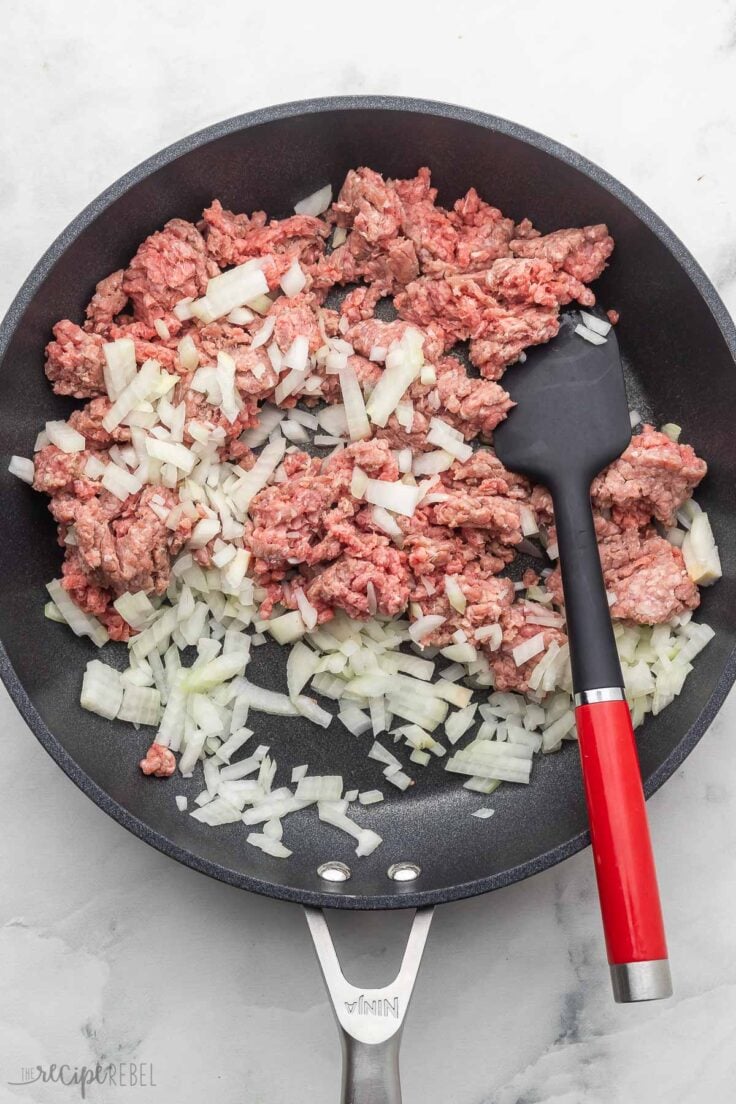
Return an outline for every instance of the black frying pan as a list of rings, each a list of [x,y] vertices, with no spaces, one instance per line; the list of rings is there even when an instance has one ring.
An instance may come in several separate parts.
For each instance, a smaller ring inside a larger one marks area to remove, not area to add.
[[[379,831],[386,842],[368,859],[356,860],[350,840],[305,813],[288,818],[285,835],[295,854],[282,862],[245,845],[237,825],[212,830],[177,812],[173,792],[198,792],[198,782],[143,780],[136,765],[148,742],[148,734],[98,720],[78,707],[81,671],[96,649],[43,617],[44,582],[58,574],[60,556],[45,501],[5,473],[10,454],[30,455],[40,423],[67,416],[74,404],[53,395],[42,373],[43,350],[53,323],[63,316],[79,319],[97,281],[128,261],[142,239],[174,215],[195,220],[214,196],[236,211],[264,208],[275,217],[290,213],[295,201],[329,181],[338,187],[348,169],[365,163],[390,176],[407,177],[428,163],[445,205],[473,186],[511,217],[529,216],[543,232],[564,226],[606,221],[618,244],[610,267],[595,288],[602,304],[620,311],[619,341],[626,360],[630,403],[657,423],[675,419],[711,470],[697,497],[711,517],[721,551],[725,578],[703,598],[702,615],[717,631],[677,701],[639,731],[639,750],[647,794],[658,788],[687,756],[712,720],[736,675],[736,450],[732,441],[736,406],[736,330],[712,285],[684,246],[643,203],[600,169],[562,146],[509,122],[458,107],[416,100],[359,97],[286,104],[230,120],[183,140],[136,168],[91,204],[54,243],[23,286],[0,330],[0,431],[4,524],[0,555],[0,673],[15,703],[46,750],[85,792],[129,830],[181,862],[236,886],[310,906],[370,909],[427,906],[499,888],[559,862],[587,844],[585,810],[575,749],[538,760],[530,787],[504,786],[492,799],[497,816],[487,827],[468,815],[478,802],[436,763],[421,772],[421,784],[363,811],[361,821]],[[312,770],[341,772],[348,787],[381,785],[380,769],[339,725],[319,736],[295,719],[263,718],[259,734],[285,765],[308,761]],[[342,998],[344,1024],[401,1024],[408,992],[393,1015],[394,991],[379,998]],[[275,644],[257,649],[249,674],[256,681],[275,686],[282,676],[283,658]],[[352,874],[345,882],[326,881],[317,871],[325,860],[342,861]],[[373,1060],[358,1056],[347,1062],[357,1081],[375,1073]],[[393,881],[387,870],[395,864],[413,863],[413,880]],[[373,1037],[362,1040],[371,1056],[391,1046]],[[394,1083],[375,1090],[372,1099],[397,1093]],[[322,931],[322,967],[333,968]],[[310,913],[313,932],[320,939],[318,914]]]

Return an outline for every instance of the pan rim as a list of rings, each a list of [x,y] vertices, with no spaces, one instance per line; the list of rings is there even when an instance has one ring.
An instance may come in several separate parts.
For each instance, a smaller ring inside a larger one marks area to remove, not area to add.
[[[280,120],[332,111],[399,111],[463,121],[514,138],[550,155],[584,174],[624,204],[663,244],[686,273],[710,311],[731,354],[736,362],[736,326],[710,279],[681,240],[639,197],[605,170],[568,147],[520,124],[471,108],[428,99],[369,95],[324,97],[294,101],[265,107],[212,124],[171,144],[135,166],[92,200],[53,241],[24,281],[0,325],[0,359],[41,284],[71,243],[107,208],[134,185],[179,157],[233,132]],[[28,696],[0,640],[0,676],[16,708],[46,751],[86,796],[131,833],[169,857],[219,881],[269,897],[319,907],[371,910],[390,908],[414,908],[468,898],[521,881],[572,856],[590,843],[587,830],[512,869],[456,885],[372,895],[313,891],[272,882],[230,869],[177,845],[124,808],[87,775],[55,737]],[[644,784],[648,798],[670,777],[698,743],[715,718],[736,678],[736,647],[728,655],[712,693],[685,735]]]

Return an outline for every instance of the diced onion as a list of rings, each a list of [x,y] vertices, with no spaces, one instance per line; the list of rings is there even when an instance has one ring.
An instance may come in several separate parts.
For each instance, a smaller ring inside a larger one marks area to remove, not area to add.
[[[114,463],[110,463],[106,467],[101,480],[102,486],[122,501],[126,500],[129,495],[136,494],[142,489],[142,482],[138,477]]]
[[[472,447],[463,442],[462,435],[440,419],[433,417],[430,421],[430,429],[427,435],[427,441],[443,450],[461,462],[467,461],[472,455]]]
[[[97,619],[81,610],[72,599],[62,585],[61,580],[53,580],[47,584],[46,588],[64,619],[76,635],[88,635],[98,647],[105,644],[109,638],[106,629]]]
[[[446,575],[444,581],[446,594],[451,606],[460,614],[464,613],[467,605],[467,600],[462,589],[454,576]]]
[[[118,671],[97,660],[92,660],[87,664],[83,679],[80,703],[83,708],[107,719],[116,719],[123,701],[123,685]]]
[[[416,619],[411,625],[408,630],[411,637],[417,644],[421,644],[422,640],[444,624],[446,618],[440,615],[425,615]]]
[[[597,316],[583,310],[579,311],[582,321],[586,328],[594,332],[600,336],[604,337],[608,334],[612,327],[610,322]]]
[[[689,577],[698,585],[711,585],[723,576],[718,549],[707,514],[702,512],[694,516],[689,530],[685,535],[682,545],[682,551]]]
[[[197,369],[199,365],[199,353],[191,335],[185,335],[179,342],[177,348],[180,363],[186,371],[193,371]]]
[[[339,378],[348,430],[351,440],[357,441],[371,436],[371,430],[359,381],[354,368],[348,362],[339,372]]]
[[[254,496],[266,485],[283,458],[286,446],[286,442],[282,438],[266,445],[252,469],[241,476],[238,486],[234,489],[231,495],[232,500],[238,510],[245,512]]]
[[[329,207],[332,201],[332,186],[328,184],[296,203],[294,207],[296,214],[311,216],[316,217],[325,212]]]
[[[301,292],[307,283],[307,277],[296,258],[292,262],[289,268],[282,277],[280,281],[280,285],[285,295],[289,298],[293,298]]]
[[[137,367],[134,341],[130,338],[121,338],[113,342],[105,343],[102,348],[105,361],[103,368],[103,376],[108,396],[113,403],[137,374]]]
[[[512,656],[517,667],[521,667],[525,663],[543,651],[545,646],[543,633],[539,633],[528,639],[527,639],[512,649]]]
[[[419,490],[403,483],[384,480],[369,479],[365,492],[365,500],[372,504],[405,516],[411,517],[415,512],[419,497]]]
[[[250,304],[252,300],[268,292],[268,283],[261,268],[262,258],[255,258],[210,279],[204,297],[193,302],[190,308],[193,314],[206,324],[229,313],[234,308]]]
[[[25,482],[32,485],[34,478],[34,464],[32,460],[19,456],[13,455],[8,466],[8,471],[13,475]]]
[[[596,345],[600,345],[606,343],[607,338],[584,325],[579,324],[575,326],[575,333],[590,343]]]
[[[369,418],[374,424],[384,427],[409,386],[419,375],[424,362],[422,351],[423,337],[417,330],[409,329],[399,343],[393,344],[387,356],[386,367],[380,379],[373,390],[366,406]]]
[[[64,421],[47,421],[45,428],[49,441],[64,453],[71,454],[84,451],[86,444],[84,436]]]

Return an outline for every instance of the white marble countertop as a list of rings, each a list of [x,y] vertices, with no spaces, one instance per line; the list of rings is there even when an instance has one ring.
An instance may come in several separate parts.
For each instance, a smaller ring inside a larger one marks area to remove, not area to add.
[[[605,9],[578,0],[559,6],[541,0],[407,4],[378,0],[363,8],[344,7],[332,32],[323,10],[285,0],[274,6],[223,0],[214,8],[184,0],[129,0],[123,7],[75,0],[58,5],[31,0],[6,14],[0,51],[0,95],[7,108],[0,134],[0,204],[5,242],[0,280],[0,313],[47,244],[85,204],[117,176],[159,148],[211,122],[272,102],[335,93],[395,93],[449,100],[497,113],[552,135],[602,164],[650,203],[694,251],[733,311],[736,307],[736,119],[733,100],[736,6],[731,0],[699,5],[624,3]],[[136,1089],[137,1099],[191,1104],[204,1098],[226,1104],[320,1104],[338,1097],[337,1038],[299,908],[245,894],[196,875],[149,849],[105,817],[64,777],[35,741],[1,691],[4,775],[0,839],[0,977],[0,1102],[79,1100],[79,1089],[52,1084],[15,1087],[23,1066],[56,1062],[91,1065],[97,1060],[153,1062],[155,1087]],[[650,805],[678,996],[658,1006],[614,1007],[603,960],[589,851],[522,885],[438,911],[403,1042],[404,1093],[407,1103],[539,1104],[723,1104],[734,1099],[736,790],[736,697],[732,696],[706,738]],[[385,916],[362,921],[366,947],[351,939],[347,960],[367,984],[386,960]],[[129,1090],[109,1087],[88,1090],[92,1100],[118,1103]]]

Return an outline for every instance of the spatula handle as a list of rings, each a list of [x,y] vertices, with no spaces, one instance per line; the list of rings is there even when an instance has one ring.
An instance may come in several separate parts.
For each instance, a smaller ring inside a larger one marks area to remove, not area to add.
[[[621,691],[619,700],[597,701],[576,706],[576,718],[585,792],[603,923],[615,997],[617,1001],[647,1000],[670,996],[672,992],[663,922],[639,765],[629,709]]]
[[[638,758],[630,714],[626,701],[596,539],[587,483],[580,482],[553,496],[576,704],[576,716],[584,783],[601,909],[615,998],[619,1002],[668,997],[672,992],[660,902]]]

